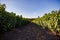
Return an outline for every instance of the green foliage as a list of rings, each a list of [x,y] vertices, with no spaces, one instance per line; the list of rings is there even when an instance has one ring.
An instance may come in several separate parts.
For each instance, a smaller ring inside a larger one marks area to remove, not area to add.
[[[28,24],[28,19],[22,17],[22,14],[21,16],[17,15],[16,14],[12,12],[10,13],[6,11],[5,10],[6,7],[5,4],[0,4],[0,32],[10,31],[11,30],[18,27]]]
[[[44,28],[49,28],[50,30],[60,34],[60,10],[58,11],[53,11],[50,13],[48,13],[43,16],[42,17],[35,20],[33,22],[37,24],[42,26]]]

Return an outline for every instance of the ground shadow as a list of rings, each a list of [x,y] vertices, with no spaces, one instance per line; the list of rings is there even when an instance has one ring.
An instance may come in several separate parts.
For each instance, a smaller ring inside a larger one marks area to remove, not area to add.
[[[31,22],[25,26],[22,26],[18,28],[13,30],[13,31],[3,33],[5,34],[1,36],[1,40],[59,40],[57,36],[53,35],[49,29],[44,29],[40,26],[34,23]]]

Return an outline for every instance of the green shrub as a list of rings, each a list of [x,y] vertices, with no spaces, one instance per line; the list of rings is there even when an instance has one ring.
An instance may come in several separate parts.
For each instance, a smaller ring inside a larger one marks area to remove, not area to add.
[[[22,14],[21,16],[14,14],[16,13],[11,12],[11,13],[6,11],[5,8],[6,8],[5,4],[0,4],[0,32],[10,31],[11,30],[15,28],[19,27],[23,25],[25,25],[29,23],[28,20],[28,19],[22,17]]]
[[[60,10],[56,11],[52,11],[51,13],[48,13],[43,16],[42,17],[35,20],[33,22],[37,24],[42,26],[43,28],[47,28],[46,27],[50,29],[50,30],[60,34]]]

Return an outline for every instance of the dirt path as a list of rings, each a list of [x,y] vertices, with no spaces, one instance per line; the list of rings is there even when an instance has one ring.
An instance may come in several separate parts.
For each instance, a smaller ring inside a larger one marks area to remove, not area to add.
[[[5,33],[4,36],[3,35],[1,40],[58,40],[54,35],[50,34],[48,30],[43,29],[37,25],[33,23],[31,23],[27,25],[19,28],[20,29],[15,29],[15,30],[8,32]]]

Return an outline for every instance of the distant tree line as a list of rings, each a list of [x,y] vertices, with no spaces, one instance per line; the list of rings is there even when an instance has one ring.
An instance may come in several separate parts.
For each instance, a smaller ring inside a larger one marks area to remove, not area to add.
[[[0,4],[0,32],[10,31],[11,30],[18,27],[25,25],[29,23],[28,19],[22,17],[22,14],[21,16],[17,15],[13,12],[8,12],[4,9],[6,9],[6,5],[4,4]]]
[[[35,23],[42,26],[43,28],[47,28],[54,32],[59,33],[60,35],[60,10],[57,11],[57,10],[53,11],[49,12],[51,13],[46,13],[44,16],[40,17],[39,17],[33,21]]]

